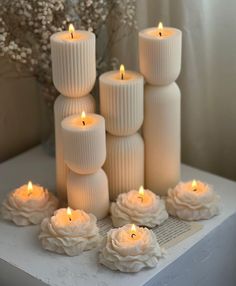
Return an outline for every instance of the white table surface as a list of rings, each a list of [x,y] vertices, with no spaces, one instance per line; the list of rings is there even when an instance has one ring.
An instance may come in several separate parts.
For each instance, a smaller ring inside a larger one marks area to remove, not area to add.
[[[18,227],[9,222],[0,220],[0,286],[8,285],[41,286],[46,284],[54,286],[75,286],[80,285],[92,286],[145,285],[172,286],[170,285],[207,286],[215,285],[236,286],[236,187],[236,183],[208,173],[183,165],[182,170],[182,180],[197,179],[213,184],[217,193],[222,196],[222,211],[220,215],[210,220],[201,222],[205,226],[200,231],[168,250],[166,257],[162,259],[156,268],[142,271],[135,274],[127,274],[111,271],[97,263],[97,250],[88,251],[77,257],[69,257],[48,252],[42,249],[37,237],[40,226]],[[45,186],[52,190],[55,190],[55,168],[54,159],[46,155],[39,146],[0,165],[0,201],[2,201],[6,193],[12,189],[30,180]]]

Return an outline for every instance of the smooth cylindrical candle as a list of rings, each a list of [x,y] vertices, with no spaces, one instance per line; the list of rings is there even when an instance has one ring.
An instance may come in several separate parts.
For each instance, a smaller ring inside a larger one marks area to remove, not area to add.
[[[139,60],[140,70],[143,75],[145,79],[149,84],[156,85],[167,85],[175,81],[179,75],[181,67],[181,56],[182,36],[182,32],[177,29],[169,27],[159,28],[153,27],[151,28],[145,29],[139,32]]]
[[[132,189],[137,189],[144,184],[144,145],[143,140],[139,133],[135,133],[134,135],[122,137],[114,136],[107,133],[107,157],[104,165],[104,169],[108,177],[109,185],[109,189],[110,199],[114,201],[120,193],[127,192]]]
[[[68,176],[67,184],[68,192],[68,205],[74,209],[80,209],[93,214],[99,219],[104,218],[108,214],[109,208],[109,201],[108,182],[107,177],[105,173],[101,168],[98,171],[92,174],[86,175],[81,175],[74,172],[70,170]]]
[[[66,117],[75,114],[81,114],[82,111],[89,113],[95,112],[95,101],[91,94],[80,98],[73,98],[65,97],[61,95],[57,97],[54,106],[55,130],[55,135],[56,157],[56,185],[58,197],[65,202],[67,200],[67,196],[66,177],[68,169],[64,161],[64,153],[62,141],[62,136],[61,121]]]
[[[53,34],[50,39],[51,41],[52,70],[53,74],[53,83],[59,92],[66,96],[73,97],[79,97],[87,95],[92,89],[94,85],[96,77],[95,41],[95,36],[92,32],[76,30],[78,31],[64,31]]]
[[[145,98],[144,103],[145,115],[143,127],[143,133],[145,144],[145,185],[147,188],[160,195],[166,195],[169,188],[174,186],[179,182],[180,178],[180,111],[181,96],[180,91],[176,83],[165,86],[152,86],[147,84],[145,87]]]
[[[65,118],[62,122],[63,145],[64,149],[64,153],[65,161],[68,167],[75,172],[81,174],[90,174],[96,172],[104,164],[106,157],[106,143],[105,124],[105,120],[101,115],[88,113],[90,114],[75,115]]]
[[[111,71],[101,75],[99,80],[100,86],[100,112],[104,117],[106,121],[106,129],[110,134],[118,136],[127,136],[133,134],[138,131],[142,124],[143,120],[143,76],[138,73],[130,71]]]

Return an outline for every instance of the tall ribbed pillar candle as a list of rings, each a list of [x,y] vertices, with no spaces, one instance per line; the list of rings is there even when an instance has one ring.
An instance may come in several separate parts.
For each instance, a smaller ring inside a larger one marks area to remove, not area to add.
[[[144,104],[144,118],[143,133],[145,145],[145,186],[160,195],[166,195],[168,188],[175,186],[180,179],[180,91],[175,81],[180,73],[181,65],[181,55],[182,33],[180,30],[168,27],[159,27],[145,29],[139,33],[139,54],[140,70],[147,82],[145,87]]]
[[[67,183],[68,203],[72,208],[79,209],[83,209],[84,211],[93,213],[99,220],[108,214],[109,206],[109,197],[107,176],[101,169],[101,168],[105,161],[106,153],[105,121],[103,117],[97,114],[83,114],[81,115],[76,115],[65,118],[62,122],[62,130],[65,161],[69,169],[69,175],[67,178]]]
[[[143,77],[138,73],[130,71],[125,71],[123,66],[121,66],[120,72],[116,71],[107,72],[100,76],[99,82],[100,84],[100,111],[106,120],[107,140],[107,158],[104,167],[104,169],[108,177],[109,185],[110,199],[115,200],[119,193],[127,192],[131,189],[139,188],[144,183],[144,149],[142,137],[136,133],[141,127],[143,120]]]
[[[95,41],[95,34],[85,31],[74,31],[73,26],[69,31],[65,31],[53,34],[50,39],[51,45],[53,81],[56,88],[62,95],[56,100],[54,108],[55,120],[56,157],[56,174],[57,192],[59,197],[62,201],[66,201],[67,197],[66,180],[67,172],[67,168],[64,162],[64,155],[62,146],[61,129],[61,120],[67,116],[82,112],[83,110],[86,112],[95,112],[95,102],[89,93],[93,87],[96,77]]]

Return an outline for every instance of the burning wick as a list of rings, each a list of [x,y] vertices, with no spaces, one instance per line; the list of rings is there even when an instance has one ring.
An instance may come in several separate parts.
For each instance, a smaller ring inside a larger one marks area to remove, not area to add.
[[[85,111],[82,111],[81,116],[83,126],[85,126],[85,121],[86,115]]]
[[[192,183],[192,187],[194,192],[197,191],[197,184],[196,180],[193,180]]]
[[[75,30],[73,24],[70,24],[69,26],[69,30],[72,40],[74,37],[74,32]]]
[[[123,64],[121,65],[120,66],[120,76],[121,80],[124,80],[125,72],[125,68]]]
[[[136,228],[134,224],[133,223],[131,229],[132,235],[131,233],[131,238],[134,238],[136,235],[135,231],[136,233]]]
[[[31,181],[29,181],[28,184],[27,188],[28,194],[29,197],[32,193],[33,187],[33,186]]]
[[[144,194],[144,189],[142,185],[139,189],[139,194],[138,198],[142,200],[140,201],[143,202]]]
[[[67,214],[70,222],[72,220],[71,217],[72,214],[71,209],[69,206],[67,209]]]
[[[158,28],[158,33],[161,38],[162,34],[163,26],[162,22],[159,22],[158,26],[157,30]]]

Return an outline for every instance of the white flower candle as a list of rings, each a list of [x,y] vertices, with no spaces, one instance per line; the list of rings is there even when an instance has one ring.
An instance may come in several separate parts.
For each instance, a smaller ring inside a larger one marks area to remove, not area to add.
[[[213,190],[209,185],[202,182],[193,180],[188,182],[180,182],[174,189],[169,189],[166,204],[167,209],[170,215],[176,216],[182,219],[187,220],[195,220],[208,219],[218,214],[219,214],[219,197]]]
[[[118,136],[125,136],[133,134],[138,131],[142,124],[143,120],[143,76],[138,73],[131,71],[126,71],[122,64],[119,71],[112,71],[102,74],[99,79],[100,87],[100,112],[104,117],[106,121],[106,129],[110,134]]]
[[[96,217],[91,214],[88,214],[83,211],[79,210],[73,210],[69,208],[63,208],[58,210],[57,210],[51,218],[47,218],[42,221],[41,228],[41,232],[39,236],[39,240],[40,240],[44,249],[54,252],[62,254],[64,253],[70,256],[78,255],[82,252],[96,247],[99,242],[100,238],[97,227],[96,222]]]
[[[66,96],[73,97],[79,97],[87,95],[90,92],[94,85],[96,77],[95,41],[95,36],[92,32],[76,30],[75,32],[72,27],[70,31],[65,31],[56,33],[51,36],[52,69],[53,73],[53,83],[59,92]]]
[[[105,125],[105,121],[103,117],[97,114],[94,114],[82,112],[81,115],[73,115],[66,118],[62,121],[62,129],[64,149],[64,153],[65,161],[68,167],[75,172],[81,174],[90,174],[96,172],[100,168],[101,168],[106,158],[106,146]]]
[[[58,201],[56,197],[46,189],[41,186],[33,184],[30,182],[26,185],[24,185],[11,192],[3,202],[1,212],[4,219],[11,220],[17,225],[21,226],[25,226],[31,224],[39,224],[45,217],[49,216],[54,212],[58,205]]]
[[[127,193],[120,194],[117,199],[115,203],[112,203],[111,208],[111,215],[114,228],[115,227],[119,227],[132,222],[137,225],[150,227],[154,227],[161,224],[168,218],[168,214],[165,207],[165,202],[158,196],[149,190],[144,190],[143,185],[137,190],[132,190]]]
[[[144,103],[145,115],[143,127],[143,133],[145,144],[145,183],[147,188],[160,195],[166,195],[169,188],[174,186],[179,182],[180,176],[180,119],[181,97],[180,91],[176,83],[165,86],[159,86],[145,85],[145,96]]]
[[[159,27],[155,27],[146,29],[139,32],[139,54],[140,72],[144,75],[145,79],[149,84],[156,85],[167,85],[175,81],[180,73],[181,65],[181,56],[182,34],[180,30],[174,28],[168,27],[164,27],[160,25]]]
[[[91,94],[87,94],[89,95],[83,97],[75,98],[66,97],[61,95],[57,97],[54,105],[55,127],[55,133],[56,155],[56,185],[57,193],[59,197],[62,201],[66,202],[67,198],[67,186],[66,188],[67,180],[67,176],[68,168],[64,161],[64,151],[62,141],[62,134],[61,121],[66,117],[76,114],[81,114],[83,110],[87,113],[95,113],[95,101]]]
[[[77,208],[93,214],[99,219],[101,219],[107,216],[109,211],[109,199],[108,182],[107,177],[105,173],[101,168],[98,171],[92,174],[86,175],[82,175],[72,172],[74,171],[69,171],[67,183],[68,193],[68,204],[73,208]]]
[[[114,201],[120,193],[128,192],[130,190],[139,188],[139,186],[144,184],[144,145],[143,140],[139,133],[136,133],[130,136],[123,137],[113,136],[108,133],[107,136],[107,157],[104,165],[104,169],[108,177],[109,187],[110,199]]]
[[[104,240],[100,251],[99,258],[99,262],[109,268],[113,270],[118,270],[124,272],[137,272],[144,268],[151,268],[156,266],[159,260],[163,255],[162,251],[159,245],[156,240],[154,233],[146,228],[141,228],[130,224],[129,224],[117,229],[113,229],[108,232],[107,236]]]

